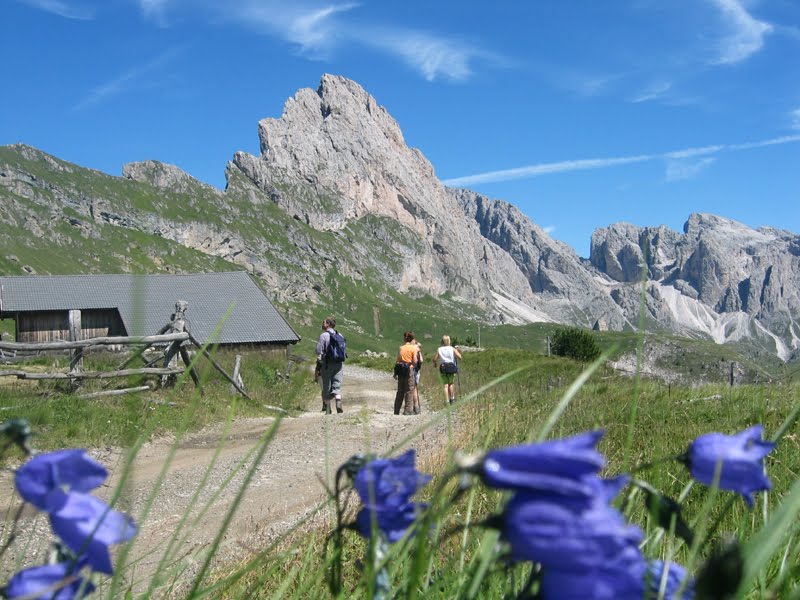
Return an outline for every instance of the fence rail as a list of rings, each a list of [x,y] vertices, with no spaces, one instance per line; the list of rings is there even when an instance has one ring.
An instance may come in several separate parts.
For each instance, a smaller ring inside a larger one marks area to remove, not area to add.
[[[177,376],[188,371],[196,385],[200,386],[200,378],[185,346],[187,342],[196,346],[202,356],[232,384],[233,388],[245,397],[251,399],[245,391],[240,377],[232,377],[212,358],[203,345],[193,337],[186,326],[185,315],[189,303],[180,299],[176,304],[176,310],[171,319],[156,335],[142,336],[111,336],[80,339],[80,311],[70,311],[70,340],[38,343],[0,342],[0,357],[8,353],[14,354],[55,350],[71,350],[72,354],[68,372],[37,373],[18,369],[0,370],[0,377],[15,377],[28,380],[69,380],[74,388],[84,379],[103,379],[136,375],[149,375],[161,377],[162,385],[171,385]],[[83,349],[100,346],[126,346],[138,347],[135,353],[114,371],[82,371]],[[144,349],[159,344],[166,345],[161,368],[152,366],[157,360],[151,361],[138,368],[126,368],[131,361],[143,358]],[[177,367],[177,357],[182,359],[184,367]]]
[[[32,352],[46,350],[66,350],[98,346],[121,345],[149,345],[185,341],[189,340],[189,332],[181,332],[160,335],[144,336],[116,336],[92,338],[83,340],[34,343],[12,342],[0,342],[0,350],[5,352],[26,351]]]

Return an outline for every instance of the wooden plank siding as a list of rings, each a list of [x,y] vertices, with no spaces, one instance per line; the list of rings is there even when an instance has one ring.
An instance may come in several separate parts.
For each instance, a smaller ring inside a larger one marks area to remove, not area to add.
[[[70,341],[68,311],[43,311],[41,312],[18,312],[16,320],[16,342],[39,343],[58,341]],[[101,337],[127,335],[117,309],[92,309],[81,311],[81,325],[80,340]]]

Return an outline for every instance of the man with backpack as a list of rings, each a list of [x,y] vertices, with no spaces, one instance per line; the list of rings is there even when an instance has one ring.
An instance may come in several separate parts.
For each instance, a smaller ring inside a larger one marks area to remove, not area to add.
[[[414,332],[406,331],[404,335],[404,343],[399,349],[394,370],[394,377],[398,383],[394,406],[394,414],[399,416],[401,408],[404,408],[403,415],[421,414],[419,400],[416,394],[415,365],[421,363],[419,346],[415,342]]]
[[[331,401],[335,401],[337,414],[343,412],[341,393],[341,389],[343,377],[343,363],[346,358],[346,345],[344,337],[335,330],[336,320],[332,317],[326,317],[322,323],[323,331],[318,340],[316,347],[317,361],[315,371],[315,380],[320,382],[323,405],[322,411],[328,414],[332,414]]]

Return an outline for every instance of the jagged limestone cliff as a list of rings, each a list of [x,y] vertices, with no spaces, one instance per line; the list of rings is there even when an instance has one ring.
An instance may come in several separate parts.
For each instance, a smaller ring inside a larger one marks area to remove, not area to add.
[[[32,246],[78,247],[78,238],[102,246],[111,236],[126,238],[125,250],[110,249],[123,269],[172,268],[178,262],[163,254],[188,251],[179,269],[204,268],[203,256],[240,265],[262,279],[278,301],[319,301],[326,296],[332,277],[343,277],[371,288],[380,299],[386,289],[412,295],[430,295],[477,307],[490,322],[552,321],[588,327],[599,322],[612,329],[634,328],[643,302],[648,326],[713,337],[717,342],[761,335],[785,359],[800,345],[800,329],[795,322],[800,314],[800,240],[796,234],[767,228],[756,230],[713,215],[691,215],[682,235],[665,227],[642,227],[621,223],[594,232],[590,260],[579,258],[571,248],[555,240],[512,205],[466,190],[444,188],[423,153],[407,146],[398,123],[363,88],[349,79],[325,74],[317,89],[302,89],[286,102],[281,117],[263,119],[258,125],[260,157],[237,151],[226,167],[227,188],[224,192],[202,183],[177,168],[153,160],[125,165],[121,178],[83,169],[23,145],[0,148],[0,236],[12,241],[15,228],[33,233],[28,243],[0,258],[0,268],[33,272],[22,268]],[[135,232],[152,236],[145,245]]]

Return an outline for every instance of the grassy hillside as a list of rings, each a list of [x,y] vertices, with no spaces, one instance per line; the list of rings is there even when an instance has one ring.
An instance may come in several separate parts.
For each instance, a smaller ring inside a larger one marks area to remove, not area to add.
[[[319,231],[287,213],[236,170],[231,170],[226,194],[188,178],[178,192],[76,166],[25,146],[0,147],[0,169],[5,175],[0,190],[0,274],[26,274],[203,272],[247,269],[260,279],[265,290],[304,338],[296,351],[310,356],[318,333],[318,322],[329,313],[337,317],[354,355],[366,349],[394,353],[405,330],[414,330],[425,351],[432,353],[445,332],[462,344],[523,349],[547,355],[547,340],[556,328],[551,324],[487,326],[480,308],[457,302],[447,295],[438,298],[412,293],[400,294],[385,283],[399,276],[403,252],[396,241],[401,238],[413,247],[415,237],[398,235],[398,223],[384,217],[368,216],[338,231]],[[732,361],[739,381],[761,382],[792,376],[796,372],[778,362],[769,350],[747,344],[719,346],[708,341],[684,339],[661,332],[647,337],[642,356],[649,371],[674,373],[675,380],[727,381]],[[639,346],[636,334],[599,331],[596,336],[601,348],[614,348],[612,358],[631,362]],[[334,210],[332,198],[308,198],[309,189],[297,186],[276,191],[323,210]]]

